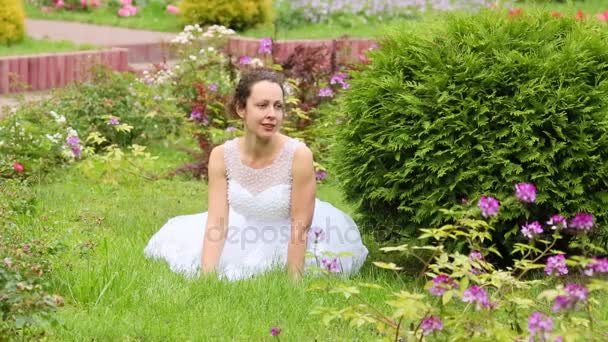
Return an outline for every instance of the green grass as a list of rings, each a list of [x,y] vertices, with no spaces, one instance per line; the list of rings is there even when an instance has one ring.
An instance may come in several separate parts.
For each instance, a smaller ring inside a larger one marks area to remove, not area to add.
[[[47,13],[41,11],[40,7],[34,5],[26,2],[25,5],[26,17],[33,19],[60,20],[121,27],[146,30],[168,32],[180,32],[183,27],[178,17],[165,12],[165,5],[157,2],[149,2],[144,6],[139,7],[140,12],[136,16],[123,18],[117,15],[118,6],[102,6],[89,12],[60,10]]]
[[[60,293],[67,303],[57,312],[63,326],[51,327],[48,335],[50,341],[84,341],[88,340],[201,341],[217,340],[270,341],[269,330],[276,325],[283,330],[280,336],[282,341],[361,341],[376,340],[378,336],[369,327],[353,328],[338,320],[326,327],[319,316],[310,315],[317,306],[344,307],[347,302],[338,294],[305,291],[314,279],[307,278],[301,283],[293,283],[281,272],[272,272],[247,280],[232,283],[210,278],[188,280],[170,271],[165,262],[149,260],[143,256],[143,249],[149,239],[167,219],[179,215],[197,213],[206,210],[206,186],[203,182],[180,178],[152,182],[136,176],[117,176],[114,184],[104,183],[93,175],[106,169],[99,163],[93,173],[83,172],[76,167],[59,170],[44,182],[34,186],[37,202],[35,214],[20,217],[15,226],[20,227],[23,239],[41,239],[57,246],[57,253],[49,257],[53,265],[49,278],[52,293]],[[351,280],[377,283],[391,290],[423,291],[419,282],[373,267],[370,262],[381,258],[373,247],[372,252],[360,274]],[[186,155],[171,151],[169,147],[155,146],[151,151],[160,157],[152,168],[161,174],[188,160]],[[353,209],[341,201],[340,193],[334,185],[325,184],[318,187],[318,198],[332,203],[349,214]],[[384,302],[389,298],[383,290],[362,289],[366,300],[387,312],[391,311]],[[604,308],[599,319],[608,318],[608,308]],[[484,312],[478,312],[479,319],[483,319]],[[538,291],[532,290],[529,295],[534,296]],[[368,247],[375,245],[366,240]]]
[[[96,49],[96,46],[89,44],[77,44],[67,41],[53,41],[45,39],[34,39],[27,36],[25,39],[17,43],[9,45],[0,45],[0,56],[24,55],[57,52],[88,50]]]
[[[347,328],[343,323],[324,328],[318,317],[309,314],[318,305],[340,305],[343,301],[338,295],[305,291],[310,279],[295,285],[282,273],[270,273],[255,279],[232,283],[211,279],[188,280],[170,271],[165,262],[147,260],[142,253],[148,240],[169,217],[206,211],[206,187],[204,182],[183,179],[165,180],[151,182],[135,177],[123,179],[117,184],[104,184],[93,178],[88,179],[75,167],[52,176],[52,181],[35,187],[38,203],[36,215],[22,218],[17,224],[28,229],[26,234],[49,241],[57,241],[61,252],[51,257],[54,267],[50,280],[53,292],[59,293],[66,298],[66,306],[59,311],[59,317],[65,323],[63,328],[54,328],[50,333],[51,339],[76,341],[87,340],[214,340],[232,338],[236,340],[263,340],[269,338],[269,329],[274,326],[282,327],[282,340],[329,341],[337,338],[351,341],[372,339],[375,335],[371,330]],[[403,280],[368,265],[359,278],[368,281],[373,280],[393,288],[401,285]],[[157,164],[159,169],[168,170],[185,157],[178,154],[165,154],[160,148],[162,158]],[[344,208],[338,199],[340,195],[333,186],[321,186],[318,196]],[[369,290],[370,300],[383,306],[384,297],[376,290]],[[92,250],[85,247],[90,242],[96,244]]]

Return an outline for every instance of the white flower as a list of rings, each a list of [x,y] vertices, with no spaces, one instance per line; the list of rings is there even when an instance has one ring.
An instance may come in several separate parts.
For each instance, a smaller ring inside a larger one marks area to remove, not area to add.
[[[191,61],[196,61],[197,59],[197,57],[193,55],[190,55],[189,58]]]
[[[211,46],[207,48],[207,51],[211,52],[215,51],[214,47],[211,47]]]

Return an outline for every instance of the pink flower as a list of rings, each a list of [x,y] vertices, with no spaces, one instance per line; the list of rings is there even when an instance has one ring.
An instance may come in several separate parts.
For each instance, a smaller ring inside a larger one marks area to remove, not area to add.
[[[459,287],[458,283],[456,283],[453,279],[446,275],[440,274],[442,275],[438,275],[432,279],[433,287],[429,288],[429,292],[433,295],[438,296],[442,295],[449,290],[455,289]]]
[[[533,239],[535,236],[543,233],[543,229],[541,225],[537,220],[533,222],[526,225],[522,226],[521,230],[522,234],[523,235],[529,239]]]
[[[478,204],[478,206],[481,210],[482,216],[486,218],[490,216],[493,216],[497,214],[499,210],[500,206],[500,202],[496,199],[492,197],[490,197],[482,196]]]
[[[565,257],[563,254],[557,254],[559,255],[552,256],[547,259],[547,262],[544,271],[549,275],[553,275],[554,271],[559,275],[564,275],[568,274],[568,270]]]
[[[585,15],[583,11],[579,10],[576,12],[575,19],[578,21],[583,20],[585,17]]]
[[[100,5],[100,4],[99,0],[92,0],[91,5],[93,7],[99,7]]]
[[[331,259],[333,260],[326,259],[328,258],[323,258],[322,261],[323,268],[327,269],[329,271],[334,273],[338,273],[341,271],[338,263],[338,259],[336,258]]]
[[[128,5],[132,5],[132,0],[120,0],[120,3],[122,7],[124,7]]]
[[[324,170],[320,170],[316,172],[315,173],[315,177],[317,181],[321,181],[325,180],[327,176],[327,172]]]
[[[608,21],[608,11],[604,11],[606,12],[601,13],[596,16],[600,21]]]
[[[131,5],[127,5],[122,8],[124,8],[128,10],[130,14],[130,16],[133,16],[137,14],[138,12],[138,11],[137,7]]]
[[[25,170],[24,166],[22,164],[18,163],[13,163],[13,169],[19,173],[23,173]]]
[[[556,297],[553,306],[553,311],[555,312],[565,310],[569,310],[575,308],[578,303],[586,302],[588,295],[588,289],[584,285],[580,285],[572,283],[568,283],[565,288],[566,295],[560,295]]]
[[[319,90],[318,96],[321,97],[331,97],[333,96],[333,92],[331,88],[327,87],[324,87]]]
[[[59,0],[55,3],[55,7],[60,8],[65,6],[63,5],[65,5],[63,0]]]
[[[478,310],[482,307],[487,308],[493,308],[495,305],[495,303],[491,303],[488,298],[485,288],[477,286],[478,285],[473,285],[467,289],[463,292],[462,301],[465,302],[476,302],[476,310]]]
[[[270,38],[262,38],[260,41],[260,45],[258,51],[258,53],[266,53],[271,54],[272,52],[272,39]]]
[[[426,336],[434,332],[434,331],[438,331],[442,330],[443,326],[442,322],[440,318],[436,316],[429,316],[424,318],[420,324],[420,328],[421,328],[424,336]]]
[[[547,224],[550,225],[553,230],[557,229],[566,228],[567,228],[567,223],[566,218],[560,215],[553,215],[549,221],[547,221]]]
[[[553,322],[552,318],[543,314],[539,312],[533,312],[529,318],[528,327],[530,334],[534,337],[540,333],[541,337],[540,341],[546,341],[545,335],[553,330]]]
[[[515,185],[516,192],[516,196],[520,201],[528,203],[532,203],[535,202],[536,198],[536,188],[533,184],[527,183],[520,183]]]
[[[594,218],[592,214],[584,213],[577,213],[575,217],[570,221],[569,227],[579,230],[590,230],[593,226],[594,222]]]
[[[123,7],[124,8],[120,8],[117,13],[119,17],[128,17],[132,14],[131,13],[127,8]]]
[[[604,273],[602,274],[608,273],[608,258],[603,258],[593,257],[593,261],[587,265],[584,274],[588,276],[593,276],[594,273]]]
[[[81,0],[80,3],[80,4],[82,8],[86,8],[87,6],[87,0]]]
[[[179,14],[180,11],[178,7],[173,5],[167,5],[166,10],[167,13],[174,14]]]
[[[281,329],[277,327],[273,327],[270,332],[270,333],[272,336],[276,336],[280,334],[281,333]]]

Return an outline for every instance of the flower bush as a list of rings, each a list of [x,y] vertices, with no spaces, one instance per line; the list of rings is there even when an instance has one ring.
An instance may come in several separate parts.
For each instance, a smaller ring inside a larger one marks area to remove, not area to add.
[[[439,228],[422,229],[419,238],[427,243],[424,247],[410,244],[381,248],[386,252],[401,252],[421,259],[420,251],[430,250],[434,253],[427,261],[422,272],[427,279],[424,292],[401,290],[392,294],[392,299],[386,302],[390,308],[389,313],[365,301],[364,288],[382,290],[379,284],[362,283],[353,285],[334,277],[327,277],[310,285],[312,290],[328,291],[342,295],[349,300],[349,305],[341,308],[319,307],[312,314],[323,315],[323,321],[329,324],[336,319],[344,319],[356,326],[373,325],[383,340],[389,341],[458,340],[481,340],[494,339],[500,341],[549,341],[602,340],[606,338],[607,321],[601,317],[606,313],[601,304],[608,291],[608,258],[592,254],[606,254],[606,250],[593,245],[589,239],[589,231],[570,226],[555,227],[550,219],[537,235],[531,237],[522,232],[514,252],[518,257],[513,267],[499,269],[489,262],[490,255],[499,253],[493,240],[492,218],[478,218],[482,211],[474,205],[466,205],[457,209],[441,210],[452,222]],[[556,243],[571,234],[576,234],[569,247],[581,251],[579,255],[566,255],[555,247]],[[460,241],[465,244],[469,255],[448,251],[445,244],[450,241]],[[403,269],[393,263],[373,262],[380,268],[396,271]],[[544,268],[545,277],[535,272]],[[585,214],[588,223],[591,214]]]
[[[237,135],[241,128],[241,121],[229,116],[226,107],[241,73],[254,68],[272,68],[285,76],[287,114],[282,130],[291,136],[299,138],[314,147],[325,147],[313,123],[323,115],[317,109],[320,104],[333,102],[334,94],[349,88],[347,66],[332,66],[327,60],[326,52],[319,49],[307,49],[300,47],[280,66],[273,58],[273,41],[268,38],[260,39],[257,56],[226,56],[222,51],[221,46],[234,31],[222,26],[213,25],[204,29],[198,25],[188,25],[173,41],[180,60],[174,65],[160,67],[157,71],[144,74],[140,81],[151,89],[153,93],[174,98],[177,106],[184,113],[188,122],[186,127],[195,138],[199,150],[184,149],[192,154],[194,161],[177,169],[174,174],[189,172],[198,177],[207,175],[207,159],[212,148]],[[317,179],[321,181],[326,178],[327,172],[321,164],[317,164]],[[331,89],[331,96],[320,96],[321,89]],[[318,152],[315,158],[323,159]]]
[[[0,335],[4,337],[10,336],[28,339],[41,336],[45,332],[41,328],[48,324],[59,324],[52,314],[57,307],[63,305],[63,298],[56,294],[49,293],[47,284],[44,275],[49,271],[50,265],[47,258],[58,247],[51,241],[24,241],[14,223],[17,216],[31,213],[33,209],[34,195],[26,182],[19,180],[3,180],[0,184],[0,237],[0,314],[2,318],[0,322]]]

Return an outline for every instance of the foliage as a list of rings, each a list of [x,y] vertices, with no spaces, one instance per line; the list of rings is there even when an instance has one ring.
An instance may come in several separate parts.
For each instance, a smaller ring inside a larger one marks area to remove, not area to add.
[[[229,27],[237,30],[241,30],[255,26],[269,21],[271,17],[271,0],[243,0],[239,1],[221,0],[210,0],[206,1],[194,0],[184,0],[179,3],[180,10],[187,24],[212,25],[220,25]]]
[[[492,339],[500,341],[580,341],[604,340],[608,322],[597,315],[608,292],[608,258],[590,257],[597,252],[606,255],[606,251],[591,244],[586,231],[574,226],[553,223],[544,227],[546,232],[537,234],[528,242],[518,244],[514,253],[519,257],[513,268],[498,269],[488,261],[490,255],[499,253],[493,244],[494,228],[489,220],[478,218],[479,213],[476,209],[463,207],[458,209],[440,211],[450,219],[450,223],[438,228],[422,229],[419,238],[427,243],[424,247],[408,244],[381,248],[386,252],[400,252],[419,258],[420,251],[432,251],[433,255],[425,261],[420,275],[427,277],[424,293],[402,290],[391,293],[387,309],[370,304],[363,293],[365,288],[387,292],[382,285],[371,283],[348,284],[331,276],[311,286],[311,290],[329,292],[344,296],[349,304],[345,307],[318,306],[312,313],[321,316],[326,324],[342,319],[350,322],[351,326],[373,325],[384,341],[422,341],[451,339],[480,341]],[[566,255],[554,247],[563,235],[576,234],[573,244],[585,252],[581,255]],[[470,254],[450,253],[446,245],[452,241],[463,242]],[[403,269],[395,264],[377,261],[373,264],[382,269],[397,271]],[[533,278],[525,276],[542,268],[547,277],[538,276]],[[522,236],[526,239],[526,233],[522,228]]]
[[[473,16],[448,15],[444,21],[419,32],[395,31],[381,42],[382,49],[372,54],[372,62],[353,78],[351,91],[347,91],[339,108],[349,119],[337,129],[336,168],[347,197],[357,205],[363,228],[383,236],[413,235],[417,227],[438,226],[444,221],[437,208],[452,206],[486,192],[502,201],[512,192],[512,184],[533,181],[542,193],[533,207],[520,206],[502,214],[494,234],[506,243],[501,250],[509,256],[509,232],[518,228],[527,211],[545,218],[559,211],[570,218],[579,210],[592,211],[603,228],[607,218],[608,142],[605,138],[608,127],[608,75],[606,30],[597,29],[596,22],[580,21],[570,18],[518,13],[505,17],[501,11],[487,11]]]
[[[3,318],[0,322],[0,335],[5,336],[33,337],[44,333],[40,328],[48,324],[58,324],[53,315],[56,307],[63,305],[63,297],[49,294],[49,286],[44,277],[49,270],[48,254],[52,254],[56,247],[52,242],[38,240],[25,242],[18,233],[21,228],[16,227],[15,218],[21,214],[30,214],[33,209],[34,195],[27,183],[16,180],[7,180],[0,183],[0,230],[2,234],[0,238],[0,314]]]
[[[327,48],[306,48],[302,46],[297,47],[294,53],[281,65],[275,61],[272,52],[273,47],[272,40],[267,38],[261,39],[257,56],[242,56],[230,58],[220,51],[227,35],[235,34],[232,30],[219,26],[212,26],[204,30],[199,25],[189,25],[172,41],[177,47],[179,60],[175,65],[163,67],[153,73],[146,73],[141,81],[149,86],[156,93],[162,93],[175,99],[177,106],[185,113],[190,113],[187,128],[194,137],[200,150],[187,150],[193,157],[194,161],[176,170],[175,174],[188,172],[197,177],[205,176],[207,171],[207,160],[212,148],[235,136],[240,130],[241,122],[230,116],[226,109],[231,97],[231,93],[242,73],[259,67],[270,68],[284,75],[285,80],[287,114],[281,130],[289,135],[300,139],[317,149],[312,152],[324,152],[329,142],[319,140],[316,127],[311,125],[324,115],[316,109],[321,103],[330,103],[335,94],[349,87],[346,72],[350,66],[336,64],[335,57],[340,51],[331,51]],[[320,175],[325,172],[323,165],[316,165]],[[205,38],[205,46],[201,44],[200,37]],[[322,160],[322,156],[317,154],[315,159]]]
[[[23,39],[25,35],[25,24],[24,20],[25,18],[22,1],[20,0],[0,0],[0,46],[17,42]]]

